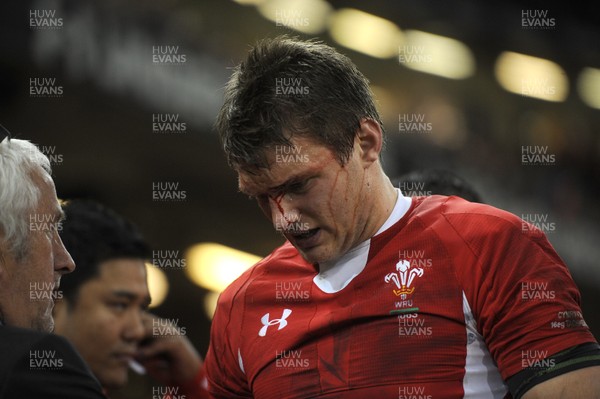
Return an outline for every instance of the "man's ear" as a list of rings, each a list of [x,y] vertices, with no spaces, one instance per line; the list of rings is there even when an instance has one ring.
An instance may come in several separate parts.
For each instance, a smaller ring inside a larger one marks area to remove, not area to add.
[[[366,163],[370,164],[378,160],[383,146],[383,133],[381,127],[378,122],[368,118],[363,118],[360,122],[357,136],[358,144],[360,147],[362,160]]]

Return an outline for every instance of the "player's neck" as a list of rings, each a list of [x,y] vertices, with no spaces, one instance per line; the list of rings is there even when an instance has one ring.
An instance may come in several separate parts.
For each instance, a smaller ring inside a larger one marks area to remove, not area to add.
[[[349,249],[336,258],[319,264],[319,269],[321,273],[326,272],[336,265],[341,259],[352,253],[359,253],[358,249],[377,233],[390,217],[396,205],[398,198],[398,192],[391,183],[385,174],[381,171],[376,183],[373,178],[370,182],[369,192],[362,205],[364,218],[362,224],[355,226],[361,229],[361,234],[357,236],[354,242]]]
[[[391,183],[380,167],[370,173],[374,173],[368,180],[367,186],[365,187],[366,193],[361,203],[362,223],[357,223],[356,228],[361,233],[355,236],[354,241],[345,253],[350,252],[375,235],[391,215],[398,198],[398,192]]]
[[[374,236],[385,223],[392,213],[398,199],[398,192],[391,183],[388,177],[387,177],[380,168],[376,177],[373,181],[372,185],[369,189],[367,204],[368,204],[367,217],[363,232],[360,240],[356,244],[358,245]]]

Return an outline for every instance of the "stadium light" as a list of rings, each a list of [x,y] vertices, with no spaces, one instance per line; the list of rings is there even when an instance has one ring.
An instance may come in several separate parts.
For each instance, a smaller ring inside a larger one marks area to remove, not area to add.
[[[498,58],[495,65],[495,75],[501,86],[508,91],[514,93],[529,97],[536,98],[547,101],[560,102],[565,100],[567,96],[569,87],[567,78],[565,72],[559,65],[552,61],[514,52],[504,51]]]
[[[335,41],[344,46],[351,49],[373,57],[385,59],[397,56],[399,46],[403,40],[403,36],[401,31],[397,25],[386,19],[355,9],[345,8],[337,11],[331,16],[329,28],[331,36]]]
[[[216,292],[221,292],[247,269],[261,259],[261,257],[216,243],[200,243],[189,248],[186,252],[187,265],[186,270],[187,276],[197,285]]]
[[[451,79],[464,79],[473,75],[475,71],[475,59],[471,51],[468,46],[458,40],[417,30],[409,30],[405,32],[405,41],[398,51],[399,63],[410,69]]]
[[[577,83],[578,91],[583,101],[589,106],[600,110],[600,69],[586,67],[580,72]]]
[[[266,18],[276,23],[277,26],[285,26],[303,33],[310,34],[317,34],[322,32],[326,29],[328,19],[333,10],[330,4],[323,0],[269,0],[258,5],[259,12]]]
[[[163,303],[168,293],[169,289],[169,284],[166,276],[164,272],[158,268],[148,263],[145,263],[147,274],[147,283],[151,298],[151,302],[149,306],[151,308],[157,307]]]

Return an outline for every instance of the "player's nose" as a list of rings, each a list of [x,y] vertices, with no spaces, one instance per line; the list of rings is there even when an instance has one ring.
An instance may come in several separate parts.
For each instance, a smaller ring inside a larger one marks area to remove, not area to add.
[[[279,197],[270,198],[270,210],[272,222],[276,230],[285,230],[288,228],[289,224],[297,221],[299,213],[293,200],[290,195],[283,195]]]

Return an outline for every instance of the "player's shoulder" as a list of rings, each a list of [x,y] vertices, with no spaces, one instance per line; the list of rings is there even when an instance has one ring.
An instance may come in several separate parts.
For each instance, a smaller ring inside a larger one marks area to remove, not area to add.
[[[507,211],[485,204],[470,202],[459,197],[452,196],[432,195],[434,196],[422,197],[417,198],[412,217],[417,218],[421,220],[428,225],[435,223],[445,224],[459,232],[468,232],[472,231],[488,233],[514,231],[521,231],[523,221],[517,216]]]
[[[257,282],[272,281],[279,281],[283,279],[293,279],[295,273],[306,273],[307,265],[298,252],[288,241],[281,246],[277,248],[270,254],[258,262],[247,270],[224,290],[220,295],[218,303],[219,308],[227,307],[231,308],[239,299],[244,297],[245,291],[253,284]]]

